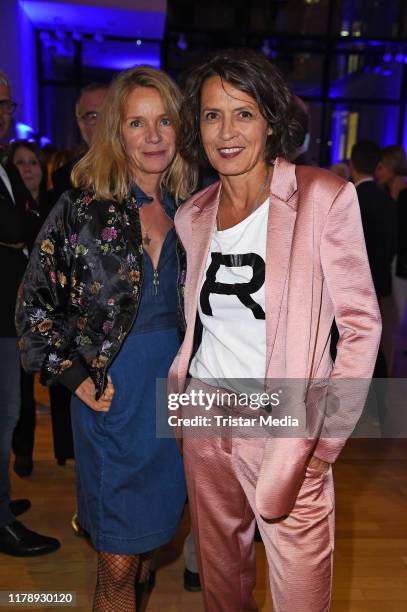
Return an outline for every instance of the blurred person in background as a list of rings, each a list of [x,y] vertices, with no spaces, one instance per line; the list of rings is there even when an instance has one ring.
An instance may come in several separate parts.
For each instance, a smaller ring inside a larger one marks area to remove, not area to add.
[[[52,203],[49,191],[47,187],[48,179],[48,171],[45,157],[41,148],[34,142],[26,140],[15,140],[9,145],[8,152],[9,159],[18,169],[21,177],[35,204],[35,209],[31,211],[38,220],[37,225],[39,230],[52,207]]]
[[[53,192],[54,200],[57,201],[63,192],[72,188],[71,173],[74,165],[86,152],[92,143],[95,131],[97,120],[107,93],[108,86],[101,83],[91,83],[82,88],[75,107],[75,114],[77,122],[83,141],[82,145],[72,160],[69,161],[54,172],[52,176]]]
[[[48,181],[47,186],[48,190],[53,190],[53,181],[52,177],[57,170],[70,163],[74,157],[73,153],[67,149],[58,149],[51,152],[47,157]],[[53,200],[55,200],[55,196],[53,196]]]
[[[53,200],[55,204],[63,193],[72,188],[71,175],[74,165],[86,152],[92,144],[98,117],[107,93],[108,86],[101,83],[90,83],[82,89],[75,106],[75,114],[83,142],[79,149],[66,163],[55,170],[51,176]],[[51,412],[53,416],[55,449],[56,460],[59,465],[64,465],[67,459],[73,457],[74,453],[71,429],[71,420],[70,411],[71,393],[66,387],[60,384],[54,384],[50,389]],[[75,514],[72,520],[72,527],[78,535],[82,536],[83,532]]]
[[[368,258],[374,286],[382,315],[382,336],[373,376],[378,379],[385,379],[390,375],[392,364],[393,347],[388,343],[392,338],[394,323],[393,317],[388,317],[387,303],[392,294],[392,263],[396,254],[397,242],[397,212],[395,203],[388,193],[377,185],[374,177],[374,173],[380,158],[380,148],[376,143],[369,141],[360,141],[352,147],[349,167],[352,179],[357,191]],[[386,385],[378,380],[372,388],[376,395],[378,416],[382,432],[384,432],[386,417]]]
[[[374,175],[380,156],[380,148],[374,142],[366,141],[361,141],[352,147],[351,156],[349,167],[352,179],[356,188],[360,207],[366,245],[373,281],[378,299],[389,296],[392,291],[391,267],[397,249],[397,213],[394,200],[382,189],[376,184]]]
[[[12,118],[17,105],[18,104],[11,99],[11,91],[7,75],[2,71],[0,69],[0,143],[7,143],[6,138],[12,123]],[[0,152],[2,148],[0,144]]]
[[[8,153],[9,159],[19,171],[26,188],[30,193],[34,204],[30,210],[33,228],[32,237],[33,241],[51,208],[51,204],[47,187],[47,169],[44,155],[36,143],[24,140],[17,140],[10,145]],[[33,471],[33,461],[34,437],[36,418],[36,406],[34,396],[34,374],[27,374],[21,367],[21,408],[19,420],[14,431],[13,440],[13,450],[15,455],[14,470],[21,477],[28,477]]]
[[[379,185],[386,189],[397,205],[397,252],[394,264],[393,273],[393,289],[394,303],[396,310],[396,331],[397,333],[404,316],[407,302],[407,160],[405,151],[400,145],[392,145],[382,149],[380,159],[375,171],[375,176]]]
[[[51,552],[59,548],[58,540],[41,535],[26,528],[16,517],[30,508],[30,501],[25,499],[10,501],[9,466],[13,432],[19,418],[20,410],[20,361],[18,351],[18,343],[14,320],[17,291],[27,263],[27,258],[24,251],[32,239],[32,225],[33,217],[28,210],[35,208],[35,203],[24,185],[17,169],[7,159],[5,150],[0,149],[0,207],[1,213],[0,236],[0,272],[2,283],[2,297],[0,301],[0,434],[0,552],[15,556],[35,556]],[[6,75],[0,71],[0,141],[8,131],[16,104],[12,99],[10,83]]]
[[[311,125],[309,109],[303,100],[299,96],[294,96],[294,100],[298,107],[298,119],[304,134],[302,141],[292,154],[291,162],[297,165],[313,165],[311,158],[310,160],[309,148],[311,133]]]
[[[182,95],[166,73],[149,67],[138,67],[119,74],[109,90],[89,151],[74,168],[73,180],[77,188],[64,193],[46,221],[36,243],[22,284],[17,313],[23,363],[29,372],[40,370],[43,382],[65,384],[74,394],[71,403],[77,477],[79,522],[88,533],[98,554],[98,571],[93,611],[135,611],[134,583],[136,579],[136,610],[141,610],[143,595],[153,551],[169,541],[176,532],[184,507],[186,494],[182,458],[168,425],[165,438],[156,436],[156,378],[166,378],[169,366],[178,349],[183,322],[176,282],[185,278],[185,261],[177,240],[173,221],[176,203],[188,196],[196,182],[175,147],[180,126],[179,110]]]
[[[339,162],[334,164],[330,166],[329,170],[338,176],[344,179],[345,180],[349,180],[350,176],[350,173],[348,164],[343,162]]]

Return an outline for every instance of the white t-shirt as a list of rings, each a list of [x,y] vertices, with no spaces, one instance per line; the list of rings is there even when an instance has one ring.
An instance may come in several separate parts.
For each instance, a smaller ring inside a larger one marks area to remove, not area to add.
[[[264,380],[266,364],[265,297],[265,271],[267,228],[269,205],[268,199],[245,219],[231,228],[221,231],[215,230],[213,235],[198,302],[198,312],[203,325],[202,342],[190,365],[190,374],[211,384],[232,389],[238,392],[242,390],[234,379],[257,379]]]

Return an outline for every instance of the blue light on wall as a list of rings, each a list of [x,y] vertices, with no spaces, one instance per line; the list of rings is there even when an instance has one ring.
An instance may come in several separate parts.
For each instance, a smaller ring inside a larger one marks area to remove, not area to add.
[[[152,43],[139,40],[132,42],[127,41],[107,40],[99,43],[93,39],[85,39],[82,44],[82,60],[83,66],[93,68],[113,70],[123,70],[138,65],[149,65],[156,68],[160,68],[161,52],[161,47],[160,43]]]
[[[403,134],[402,145],[407,154],[407,102],[406,104],[404,118]]]
[[[39,143],[41,147],[43,147],[47,145],[51,144],[51,139],[45,136],[41,136],[39,140]]]
[[[378,62],[371,60],[369,64],[364,65],[330,82],[329,95],[334,101],[338,97],[343,98],[351,97],[373,99],[378,97],[385,98],[389,100],[398,100],[400,96],[400,92],[402,83],[403,65],[398,62],[383,62],[381,56]]]
[[[31,142],[36,142],[37,140],[39,144],[42,148],[46,145],[51,144],[51,139],[46,136],[40,136],[36,133],[32,127],[28,125],[21,122],[14,122],[13,129],[13,137],[8,141],[12,143],[17,140],[27,140]]]
[[[38,95],[34,27],[22,9],[18,0],[1,0],[0,5],[0,59],[1,69],[6,72],[10,80],[13,97],[18,103],[15,119],[31,126],[36,130],[38,125],[37,99]]]
[[[154,56],[142,55],[137,57],[133,56],[116,58],[111,58],[100,67],[119,71],[134,67],[140,65],[147,65],[156,68],[160,68],[160,57]]]
[[[101,6],[97,6],[93,1],[88,3],[84,1],[79,3],[57,2],[46,0],[20,0],[25,12],[33,23],[40,28],[54,28],[59,24],[63,24],[63,30],[90,33],[100,32],[105,35],[117,35],[125,37],[149,38],[159,40],[163,38],[165,25],[166,11],[166,2],[161,3],[162,10],[157,10],[157,2],[154,10],[148,10],[148,2],[144,3],[146,10],[140,10],[137,6],[138,2],[134,2],[134,8],[128,8]]]
[[[332,114],[331,125],[331,135],[330,139],[332,143],[331,154],[331,165],[342,161],[342,156],[341,152],[343,148],[344,127],[346,124],[346,120],[347,114],[345,105],[337,105],[335,109]]]
[[[400,115],[398,107],[384,106],[380,108],[380,120],[376,129],[380,129],[379,143],[381,147],[397,144],[398,138],[399,119]]]
[[[28,125],[21,122],[17,122],[16,121],[15,126],[16,135],[18,139],[29,139],[34,133],[34,132],[33,128]]]

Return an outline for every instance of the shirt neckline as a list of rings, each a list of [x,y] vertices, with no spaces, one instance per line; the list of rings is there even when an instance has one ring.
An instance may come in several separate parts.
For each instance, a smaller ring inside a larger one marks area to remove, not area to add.
[[[136,200],[137,207],[140,209],[144,204],[149,204],[153,201],[152,197],[147,195],[136,183],[133,183],[131,189],[132,192]],[[161,200],[161,204],[165,211],[168,216],[173,220],[175,213],[175,204],[174,200],[171,195],[167,192],[165,192]]]
[[[270,198],[268,196],[259,206],[244,219],[235,225],[231,227],[224,230],[218,230],[215,225],[215,235],[222,237],[228,235],[230,235],[236,231],[240,230],[252,220],[255,216],[259,214],[259,211],[263,210],[265,206],[269,203]]]

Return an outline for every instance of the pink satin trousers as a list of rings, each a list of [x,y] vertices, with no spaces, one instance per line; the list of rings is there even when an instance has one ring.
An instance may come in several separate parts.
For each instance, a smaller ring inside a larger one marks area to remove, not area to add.
[[[257,438],[187,437],[183,440],[184,457],[191,517],[197,552],[206,612],[252,612],[258,609],[252,594],[255,584],[255,546],[253,540],[256,520],[262,537],[267,557],[274,612],[327,612],[330,606],[334,540],[334,488],[331,468],[324,474],[308,467],[293,510],[286,518],[274,521],[264,521],[255,508],[255,489],[262,458],[265,440]]]

